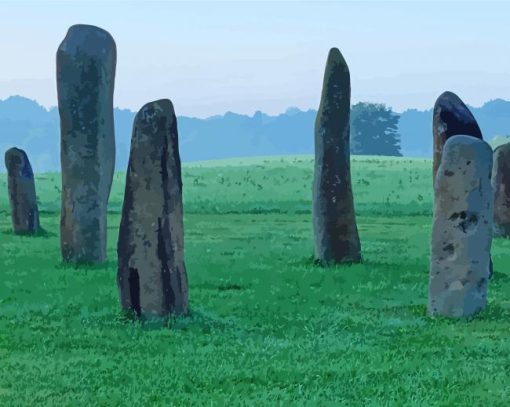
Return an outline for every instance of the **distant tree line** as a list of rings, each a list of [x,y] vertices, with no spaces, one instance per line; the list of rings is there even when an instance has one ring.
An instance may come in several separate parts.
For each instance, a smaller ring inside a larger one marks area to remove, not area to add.
[[[379,104],[360,102],[351,107],[350,149],[352,154],[359,155],[375,155],[402,156],[400,148],[400,135],[398,131],[398,127],[400,116],[387,107],[383,104]]]

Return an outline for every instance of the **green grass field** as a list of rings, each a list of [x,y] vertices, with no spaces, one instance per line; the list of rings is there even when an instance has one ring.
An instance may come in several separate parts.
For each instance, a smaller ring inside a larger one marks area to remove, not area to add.
[[[510,402],[510,240],[496,239],[493,244],[494,276],[489,285],[489,308],[470,320],[430,319],[426,313],[432,196],[430,160],[354,158],[352,170],[364,264],[324,269],[313,265],[311,206],[312,157],[237,159],[184,166],[186,261],[190,286],[191,317],[164,322],[134,323],[121,318],[116,282],[116,243],[125,174],[116,174],[109,217],[109,261],[105,266],[73,268],[62,264],[59,255],[59,174],[41,174],[36,180],[45,234],[34,237],[12,235],[5,184],[0,199],[0,405],[106,405],[222,405],[507,406]]]
[[[313,176],[313,156],[299,156],[297,157],[280,157],[250,158],[205,162],[185,165],[183,175],[185,213],[205,213],[214,214],[237,213],[311,213],[311,187]],[[361,214],[402,215],[431,214],[432,203],[431,162],[423,159],[402,159],[373,157],[371,158],[354,158],[352,172],[354,192],[356,196],[357,213]],[[36,185],[41,211],[60,212],[60,191],[61,183],[60,174],[41,174],[36,176]],[[110,199],[110,212],[120,212],[124,193],[125,173],[116,173]],[[3,192],[0,196],[0,211],[9,209],[7,194]],[[5,174],[0,174],[0,183],[5,192],[7,188]]]

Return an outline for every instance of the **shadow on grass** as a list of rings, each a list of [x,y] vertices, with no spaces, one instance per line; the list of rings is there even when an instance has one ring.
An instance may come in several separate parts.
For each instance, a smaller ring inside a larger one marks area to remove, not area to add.
[[[4,235],[15,236],[29,237],[34,238],[52,238],[57,236],[57,234],[53,232],[48,231],[41,227],[40,227],[38,231],[35,233],[16,233],[11,229],[5,229],[0,232]]]
[[[51,209],[47,208],[39,208],[39,215],[44,215],[48,217],[60,217],[60,203],[59,201],[59,206],[51,207]]]
[[[506,274],[502,272],[494,271],[492,277],[490,281],[490,283],[498,282],[508,280],[510,277]]]
[[[449,317],[441,315],[430,315],[428,311],[426,300],[422,299],[417,304],[416,301],[410,302],[407,300],[403,301],[401,305],[393,305],[371,306],[358,302],[350,304],[358,310],[364,310],[377,313],[388,317],[393,316],[398,316],[404,318],[411,317],[420,318],[430,326],[453,325],[469,325],[470,323],[499,322],[504,323],[510,320],[510,307],[503,307],[497,303],[489,303],[485,309],[481,310],[470,316],[464,317]]]
[[[359,261],[355,261],[333,262],[335,261],[327,262],[315,258],[315,256],[308,256],[310,257],[303,258],[298,262],[293,262],[295,265],[299,264],[316,268],[327,269],[341,268],[362,265],[366,265],[366,260],[362,259]]]
[[[117,261],[109,260],[100,264],[95,263],[83,262],[69,262],[69,263],[62,261],[58,264],[57,268],[63,270],[80,270],[87,271],[104,270],[117,269]]]
[[[314,255],[310,255],[310,256],[294,258],[295,259],[289,259],[286,263],[292,266],[303,266],[312,268],[323,269],[333,268],[347,266],[357,263],[351,263],[331,264],[327,264],[318,259],[316,259]]]
[[[489,303],[486,308],[475,315],[467,319],[469,321],[473,320],[488,321],[497,321],[506,322],[510,320],[510,308],[505,308],[498,304],[493,304]]]
[[[234,284],[230,283],[228,284],[226,284],[218,286],[217,288],[219,291],[244,290],[246,288],[238,284]]]
[[[126,324],[130,324],[144,331],[154,331],[167,329],[185,332],[192,332],[206,334],[234,329],[237,326],[232,318],[223,318],[206,311],[200,310],[190,310],[189,314],[178,316],[172,315],[164,317],[156,317],[150,318],[140,317],[133,311],[121,311],[118,317],[118,321]]]
[[[507,322],[510,318],[510,308],[504,308],[497,304],[488,304],[486,308],[477,312],[470,316],[457,318],[438,315],[432,316],[428,314],[426,307],[424,309],[424,316],[430,324],[452,325],[490,322]]]

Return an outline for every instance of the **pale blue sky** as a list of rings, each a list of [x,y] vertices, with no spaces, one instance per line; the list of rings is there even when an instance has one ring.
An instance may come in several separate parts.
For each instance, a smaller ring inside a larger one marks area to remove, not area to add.
[[[179,115],[203,117],[230,111],[251,114],[258,110],[276,115],[292,105],[304,109],[318,107],[325,60],[330,47],[336,46],[341,50],[350,67],[352,83],[352,101],[384,102],[399,111],[413,107],[421,109],[430,108],[443,90],[455,90],[467,103],[477,106],[492,98],[510,98],[510,2],[441,1],[303,2],[247,2],[101,1],[59,1],[0,1],[0,100],[16,93],[35,99],[45,106],[56,106],[55,53],[69,26],[78,23],[93,24],[108,30],[117,41],[118,57],[115,105],[137,110],[148,101],[165,97],[172,99]]]

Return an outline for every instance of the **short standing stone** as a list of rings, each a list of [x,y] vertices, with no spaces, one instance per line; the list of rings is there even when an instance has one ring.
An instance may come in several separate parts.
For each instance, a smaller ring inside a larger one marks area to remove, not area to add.
[[[188,294],[187,277],[184,260],[184,243],[181,168],[178,145],[177,124],[173,106],[170,100],[164,99],[146,104],[135,117],[119,235],[118,246],[118,282],[122,308],[147,317],[155,316],[159,317],[171,314],[186,314],[188,309]]]
[[[321,100],[315,123],[315,168],[313,188],[313,221],[315,237],[315,258],[323,265],[347,262],[361,262],[361,247],[357,229],[352,190],[350,168],[350,75],[348,67],[342,55],[338,49],[332,48],[329,53],[326,65]]]
[[[493,197],[490,179],[492,167],[492,149],[486,142],[473,137],[460,135],[449,138],[445,144],[441,162],[438,171],[435,184],[435,200],[432,236],[428,310],[430,314],[452,317],[467,317],[483,309],[487,302],[487,287],[490,270],[490,254],[492,238]]]
[[[494,236],[510,238],[510,142],[501,146],[497,147],[493,154],[493,168],[491,181],[494,193]]]
[[[107,206],[113,175],[115,159],[115,149],[113,111],[113,97],[116,60],[116,45],[110,34],[97,27],[86,25],[75,25],[70,28],[57,52],[57,84],[61,131],[62,200],[61,217],[61,253],[64,261],[73,262],[99,263],[106,261]]]
[[[448,138],[455,135],[465,135],[474,137],[479,139],[483,139],[482,134],[476,120],[468,108],[456,94],[447,91],[440,95],[435,104],[433,116],[433,142],[434,146],[433,161],[433,179],[435,180],[437,170],[441,162],[441,157],[444,145]]]
[[[5,152],[5,163],[8,174],[8,191],[11,210],[13,231],[17,234],[33,234],[38,232],[40,225],[33,171],[27,155],[23,150],[16,148],[11,148]]]

